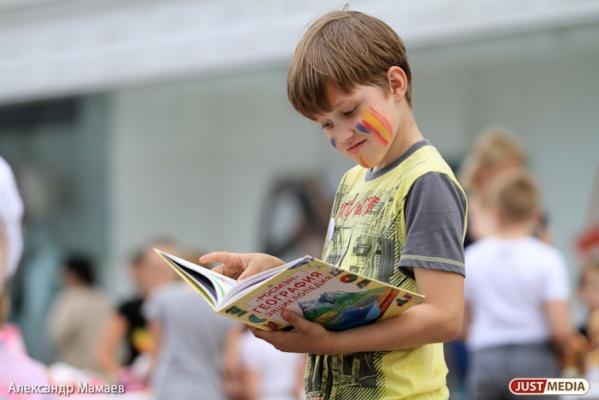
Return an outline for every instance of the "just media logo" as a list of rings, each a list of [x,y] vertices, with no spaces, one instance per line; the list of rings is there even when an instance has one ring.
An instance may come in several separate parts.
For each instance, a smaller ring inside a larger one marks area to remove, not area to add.
[[[589,388],[589,384],[585,379],[555,378],[515,378],[510,381],[509,386],[510,391],[514,394],[523,396],[530,395],[559,395],[563,394],[572,395],[582,395],[588,392]]]

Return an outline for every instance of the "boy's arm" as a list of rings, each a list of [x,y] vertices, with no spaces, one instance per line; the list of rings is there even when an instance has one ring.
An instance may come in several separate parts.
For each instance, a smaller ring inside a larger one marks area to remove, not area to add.
[[[561,348],[564,343],[566,343],[575,330],[571,324],[570,311],[570,306],[568,300],[554,300],[552,301],[547,301],[544,306],[547,319],[552,340]]]
[[[395,317],[372,324],[340,332],[327,331],[318,324],[308,321],[293,313],[289,312],[286,319],[295,327],[291,332],[267,332],[251,329],[256,336],[269,342],[282,351],[319,354],[343,354],[370,351],[385,351],[414,348],[425,344],[450,341],[457,337],[461,329],[464,306],[463,295],[463,276],[448,272],[414,268],[420,291],[426,295],[426,301]]]
[[[120,314],[114,313],[106,324],[97,346],[95,355],[98,365],[112,377],[116,376],[121,367],[120,363],[117,358],[117,351],[121,342],[126,335],[129,324],[127,320]]]
[[[464,307],[463,295],[464,285],[464,279],[461,275],[442,271],[419,268],[414,269],[420,291],[426,295],[426,301],[419,305],[394,318],[382,321],[380,323],[342,332],[335,340],[334,353],[339,354],[357,351],[382,351],[414,348],[430,343],[447,342],[455,339],[461,332]],[[351,350],[358,347],[360,350]]]

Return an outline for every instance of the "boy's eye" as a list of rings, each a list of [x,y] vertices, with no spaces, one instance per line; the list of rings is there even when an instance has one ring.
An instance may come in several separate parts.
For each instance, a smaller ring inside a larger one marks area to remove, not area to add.
[[[332,128],[333,124],[331,121],[327,121],[325,122],[321,125],[321,129],[323,129],[323,130]]]
[[[357,110],[358,106],[355,106],[354,108],[349,111],[344,112],[343,115],[347,117],[352,116],[355,112]]]

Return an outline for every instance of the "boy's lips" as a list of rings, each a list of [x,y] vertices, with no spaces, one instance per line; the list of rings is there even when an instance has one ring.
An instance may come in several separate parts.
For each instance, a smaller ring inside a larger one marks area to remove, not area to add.
[[[347,151],[350,153],[357,153],[366,142],[368,140],[364,139],[363,139],[352,145],[347,148]]]

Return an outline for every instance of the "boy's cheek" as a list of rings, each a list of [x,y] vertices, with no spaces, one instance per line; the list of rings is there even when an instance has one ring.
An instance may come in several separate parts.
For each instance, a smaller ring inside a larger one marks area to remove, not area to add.
[[[354,126],[355,131],[362,135],[369,137],[378,142],[384,146],[388,146],[393,141],[394,131],[391,121],[383,111],[372,106],[368,106],[362,113],[360,117]]]
[[[346,156],[354,161],[358,164],[365,168],[372,168],[376,166],[381,163],[388,149],[388,146],[385,146],[373,140],[370,140],[365,149],[357,154],[344,153]]]

